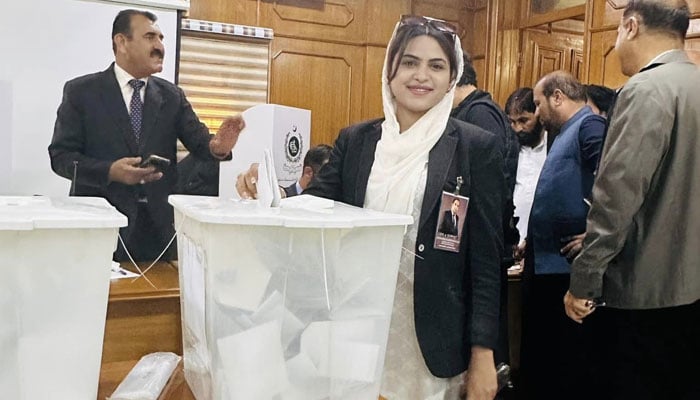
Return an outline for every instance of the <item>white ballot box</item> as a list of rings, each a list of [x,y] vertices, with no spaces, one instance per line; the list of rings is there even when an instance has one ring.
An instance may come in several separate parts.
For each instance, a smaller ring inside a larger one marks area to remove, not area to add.
[[[411,216],[382,213],[337,203],[331,208],[314,210],[284,207],[280,208],[260,208],[256,203],[201,196],[170,196],[169,201],[174,207],[178,238],[185,377],[198,400],[321,400],[376,400],[378,396],[405,225],[413,223]]]
[[[0,378],[0,399],[37,400],[61,399],[94,400],[97,395],[110,277],[111,257],[116,247],[118,228],[127,224],[127,219],[103,199],[82,197],[64,198],[30,197],[0,197]]]
[[[278,182],[282,186],[288,186],[297,181],[303,171],[303,160],[309,148],[310,136],[311,112],[307,110],[273,104],[261,104],[250,108],[242,113],[246,126],[241,133],[234,149],[232,160],[220,163],[219,188],[219,196],[226,198],[238,198],[235,188],[236,179],[239,173],[248,170],[251,164],[262,162],[264,149],[270,149],[274,160],[275,171]]]

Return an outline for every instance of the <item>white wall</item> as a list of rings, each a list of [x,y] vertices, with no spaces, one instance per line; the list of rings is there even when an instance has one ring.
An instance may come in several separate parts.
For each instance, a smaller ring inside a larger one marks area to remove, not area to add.
[[[60,103],[64,83],[72,78],[106,69],[114,58],[111,47],[111,29],[114,18],[120,10],[128,8],[148,9],[158,15],[158,23],[165,36],[166,57],[163,72],[158,75],[174,82],[177,26],[177,11],[173,9],[155,8],[102,1],[64,0],[15,0],[2,5],[5,17],[0,30],[0,195],[30,195],[37,194],[57,196],[67,195],[70,181],[56,175],[51,171],[47,148],[51,140],[57,109]]]

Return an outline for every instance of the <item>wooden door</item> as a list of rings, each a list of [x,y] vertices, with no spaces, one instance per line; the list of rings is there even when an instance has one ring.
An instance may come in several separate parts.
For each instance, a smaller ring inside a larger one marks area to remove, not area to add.
[[[561,70],[569,71],[580,79],[582,70],[581,65],[583,50],[583,36],[556,32],[549,33],[533,30],[525,30],[523,34],[523,71],[521,78],[520,86],[526,86],[533,87],[541,77],[552,71]]]

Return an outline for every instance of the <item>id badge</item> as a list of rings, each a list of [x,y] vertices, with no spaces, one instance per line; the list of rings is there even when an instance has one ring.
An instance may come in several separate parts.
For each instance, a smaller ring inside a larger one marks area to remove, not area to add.
[[[447,251],[458,253],[467,212],[469,198],[452,193],[443,191],[441,198],[440,211],[436,229],[434,248]]]

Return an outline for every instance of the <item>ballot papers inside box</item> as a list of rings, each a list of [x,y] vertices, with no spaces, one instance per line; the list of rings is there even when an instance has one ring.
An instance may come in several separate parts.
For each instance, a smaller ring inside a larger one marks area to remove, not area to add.
[[[2,256],[0,286],[0,399],[44,400],[49,399],[95,399],[97,395],[109,286],[112,254],[116,247],[118,228],[127,224],[127,218],[116,211],[106,200],[86,197],[62,198],[34,197],[0,197],[0,252]]]
[[[271,399],[298,400],[331,399],[376,399],[378,395],[404,230],[412,221],[410,216],[385,214],[337,203],[331,209],[261,208],[252,203],[215,198],[171,196],[169,201],[174,207],[178,238],[183,326],[185,376],[197,399]]]

